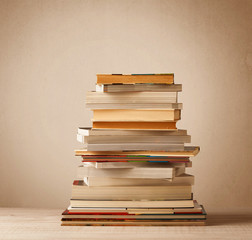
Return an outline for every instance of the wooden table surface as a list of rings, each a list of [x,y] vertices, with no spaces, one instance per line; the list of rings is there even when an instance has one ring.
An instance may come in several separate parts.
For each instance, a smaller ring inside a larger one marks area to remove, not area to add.
[[[23,239],[27,240],[32,239],[36,240],[41,239],[97,239],[109,240],[134,239],[142,239],[146,240],[151,239],[181,239],[185,240],[190,239],[252,239],[252,215],[247,213],[243,214],[209,214],[208,217],[207,226],[192,227],[194,226],[187,227],[183,226],[169,227],[94,227],[60,226],[61,210],[10,208],[0,208],[0,239]]]

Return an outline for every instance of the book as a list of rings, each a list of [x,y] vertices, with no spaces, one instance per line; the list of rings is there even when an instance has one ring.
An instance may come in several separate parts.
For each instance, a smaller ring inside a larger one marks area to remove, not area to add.
[[[150,122],[161,121],[176,121],[180,119],[181,112],[180,110],[170,109],[163,110],[141,109],[96,109],[94,110],[93,111],[93,122],[98,121],[104,122],[109,121],[115,122],[120,121],[131,121],[135,122],[137,121],[141,121],[145,122],[146,121]]]
[[[85,146],[88,151],[135,151],[140,150],[159,151],[183,151],[184,149],[184,144],[182,143],[136,143],[109,143],[107,144],[84,144],[84,148]]]
[[[142,129],[153,130],[177,130],[176,126],[176,122],[132,122],[124,122],[120,121],[122,122],[93,122],[93,129],[134,129],[138,130]]]
[[[148,208],[144,207],[136,208],[138,207],[73,207],[70,205],[67,209],[69,214],[122,214],[126,214],[124,215],[131,214],[178,214],[182,213],[184,214],[191,213],[200,214],[198,213],[203,213],[203,209],[202,206],[200,206],[196,200],[193,200],[193,206],[191,207],[177,207],[173,208],[155,207]],[[182,200],[184,205],[185,201],[186,200]],[[175,201],[169,201],[172,202],[177,202]]]
[[[184,219],[182,220],[189,219],[187,220],[194,219],[204,219],[206,218],[205,214],[200,213],[198,214],[190,214],[192,213],[186,214],[126,214],[128,215],[122,214],[73,214],[69,214],[69,212],[67,209],[62,213],[63,217],[63,220],[67,219],[68,220],[73,219],[77,219],[81,220],[86,219],[102,219],[100,220],[107,219],[111,219],[119,220],[117,219],[130,220],[163,220],[180,219]]]
[[[194,201],[194,206],[191,208],[173,208],[173,212],[174,214],[178,214],[183,213],[181,214],[192,213],[205,213],[206,216],[206,212],[202,204],[201,206],[195,199]]]
[[[138,84],[112,84],[96,85],[96,92],[143,92],[141,91],[148,92],[178,92],[182,91],[182,84],[156,84],[150,83],[144,84],[146,83],[142,83]]]
[[[192,167],[192,162],[177,162],[173,163],[167,162],[161,163],[163,162],[137,162],[134,161],[130,162],[86,162],[85,164],[92,166],[96,168],[103,168],[107,169],[107,168],[111,169],[116,168],[129,168],[144,167],[148,166],[149,167],[158,167],[156,166],[163,167],[170,167],[174,168],[179,167]]]
[[[86,103],[119,103],[123,104],[128,103],[135,103],[133,104],[140,103],[171,103],[177,103],[177,92],[129,92],[113,93],[91,92],[87,92],[86,97]]]
[[[185,174],[185,173],[178,176],[176,176],[172,179],[166,178],[143,178],[145,179],[139,178],[122,178],[102,177],[85,177],[84,180],[85,184],[89,186],[160,186],[181,185],[193,185],[194,183],[194,177],[193,175]]]
[[[88,220],[84,220],[86,221],[63,221],[61,222],[61,226],[202,226],[206,225],[206,221],[204,220],[160,220],[162,221],[146,220],[147,221],[141,220],[128,221],[120,220],[122,221],[115,220],[111,221],[105,220],[107,221],[92,220],[94,221]]]
[[[152,200],[191,200],[191,195],[192,189],[191,185],[162,186],[119,186],[103,187],[105,186],[99,187],[90,187],[85,184],[82,180],[74,181],[72,188],[72,199],[101,200],[147,200],[145,199]]]
[[[91,102],[93,103],[87,102],[86,103],[86,108],[93,109],[181,109],[183,108],[183,104],[181,103],[150,103],[152,102],[146,103],[134,103],[136,102],[128,103],[120,103],[116,102],[112,103],[101,102],[97,103]]]
[[[124,135],[118,136],[113,135],[111,136],[107,135],[109,136],[104,135],[100,136],[83,136],[79,134],[77,134],[77,141],[82,142],[80,143],[95,144],[100,144],[104,143],[108,144],[115,143],[121,143],[125,144],[130,143],[164,143],[162,144],[169,143],[180,143],[178,144],[185,143],[190,143],[191,141],[191,136],[189,135],[184,135],[186,136],[181,135],[159,136],[143,136],[135,135],[129,136],[131,135],[122,136]]]
[[[199,153],[200,149],[198,146],[185,146],[184,149],[184,151],[87,151],[87,149],[79,149],[75,150],[75,155],[78,156],[83,156],[87,155],[89,156],[93,155],[100,156],[98,155],[105,156],[103,155],[111,156],[109,155],[116,156],[114,155],[118,156],[122,155],[123,156],[127,155],[128,156],[132,155],[133,156],[152,156],[181,157],[190,157],[195,156]]]
[[[175,131],[168,131],[148,130],[130,130],[110,129],[94,129],[86,127],[84,128],[85,127],[81,128],[78,128],[78,134],[84,136],[128,136],[126,135],[135,136],[182,136],[180,135],[185,136],[187,135],[187,131],[185,130],[179,129]]]
[[[174,74],[172,73],[168,73],[166,74],[134,74],[128,75],[130,74],[125,75],[121,74],[97,74],[97,84],[113,84],[118,83],[127,84],[146,83],[150,83],[173,84],[174,82]]]
[[[113,169],[107,168],[106,169],[100,168],[96,168],[87,164],[79,165],[78,170],[77,177],[83,179],[81,178],[88,177],[101,177],[122,178],[173,178],[175,174],[175,170],[176,169],[169,165],[165,168],[165,164],[156,164],[155,167],[151,167],[148,163],[141,166],[142,167],[128,168],[111,168]],[[176,167],[179,176],[181,170],[179,171]]]
[[[98,208],[96,207],[107,208],[189,208],[194,207],[194,202],[192,199],[186,200],[158,200],[154,201],[146,200],[112,200],[114,201],[108,200],[100,200],[78,199],[70,199],[70,204],[72,208],[82,208],[87,207],[92,208]]]
[[[82,157],[82,162],[86,162],[90,163],[91,162],[95,163],[106,162],[124,162],[126,163],[137,162],[141,163],[146,162],[152,163],[152,162],[156,163],[160,162],[171,163],[186,163],[190,162],[189,158],[187,157],[164,157],[156,156],[158,157],[153,156],[149,157],[142,157],[142,155],[136,155],[136,157],[135,158],[131,157],[124,157],[114,156],[110,158],[105,156],[105,157],[94,155],[90,156],[84,155]]]

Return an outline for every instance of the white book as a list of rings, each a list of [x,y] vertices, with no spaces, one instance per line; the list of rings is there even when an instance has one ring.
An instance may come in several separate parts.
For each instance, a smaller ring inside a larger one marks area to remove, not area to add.
[[[128,136],[186,136],[187,134],[187,130],[180,129],[172,131],[149,130],[130,130],[106,129],[93,129],[89,127],[82,127],[78,128],[78,134],[79,134],[83,136]]]
[[[154,179],[146,178],[142,179],[138,178],[121,178],[101,177],[86,177],[84,178],[84,182],[89,186],[160,186],[181,185],[193,185],[194,183],[194,176],[187,174],[183,174],[179,176],[176,176],[172,179]]]
[[[139,136],[131,135],[133,136],[128,135],[124,136],[83,136],[79,134],[77,134],[77,140],[82,143],[95,144],[105,144],[103,143],[109,144],[114,143],[118,144],[120,143],[124,144],[129,143],[176,143],[180,144],[185,143],[190,143],[191,141],[191,136],[189,135],[184,136],[180,135],[161,136],[147,136],[149,137],[143,136]]]
[[[83,161],[83,165],[88,165],[92,166],[96,168],[106,168],[104,169],[111,168],[127,168],[146,167],[158,167],[156,166],[163,167],[170,167],[174,168],[183,167],[191,167],[192,165],[192,161],[184,163],[175,162],[173,163],[167,162],[161,163],[163,162],[86,162],[84,163]]]
[[[184,151],[184,144],[172,143],[137,143],[139,144],[133,143],[114,143],[112,144],[84,144],[84,148],[86,148],[88,152],[89,151],[136,151],[140,150],[147,151]]]
[[[181,109],[183,108],[183,104],[181,103],[156,103],[150,102],[146,103],[140,102],[142,103],[134,102],[132,101],[131,103],[123,102],[119,103],[119,102],[108,103],[104,102],[95,103],[97,102],[86,102],[86,108],[93,109]]]
[[[141,91],[150,92],[178,92],[182,91],[182,84],[110,84],[98,85],[97,83],[96,87],[96,91],[99,92],[137,92]]]
[[[94,92],[87,92],[86,97],[86,103],[138,103],[177,103],[177,92],[130,92],[110,93],[96,92],[92,91]]]

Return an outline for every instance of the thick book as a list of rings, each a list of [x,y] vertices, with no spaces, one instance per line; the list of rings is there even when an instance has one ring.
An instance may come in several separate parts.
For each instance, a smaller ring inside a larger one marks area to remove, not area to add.
[[[110,143],[106,144],[84,144],[84,145],[88,151],[135,151],[140,150],[159,151],[183,151],[184,149],[184,144],[182,143],[134,143]]]
[[[122,122],[93,122],[93,129],[129,129],[144,130],[142,129],[151,130],[177,130],[176,126],[176,122],[133,122],[126,122],[120,121]]]
[[[84,182],[89,186],[141,186],[160,186],[181,185],[193,185],[194,183],[194,177],[193,175],[185,174],[185,173],[178,176],[176,176],[172,179],[162,178],[164,179],[152,178],[122,178],[102,177],[86,177],[84,178]]]
[[[136,135],[129,136],[131,135],[123,136],[83,136],[79,134],[77,134],[77,141],[82,142],[80,143],[96,144],[100,144],[104,143],[108,144],[115,143],[120,143],[124,144],[131,143],[177,143],[181,144],[186,143],[190,143],[191,141],[191,136],[189,135],[184,135],[186,136],[181,135],[173,136],[175,135],[167,136],[134,136]]]
[[[85,127],[81,127],[79,128],[78,129],[78,134],[84,136],[128,136],[126,135],[135,136],[186,136],[187,134],[187,130],[177,129],[179,130],[173,131],[168,131],[148,130],[130,130],[110,129],[93,129],[89,127],[83,128]]]
[[[155,103],[151,102],[147,103],[126,103],[128,102],[120,103],[115,102],[113,103],[100,102],[98,103],[86,103],[86,108],[93,109],[181,109],[183,108],[183,104],[181,103]]]
[[[124,121],[122,122],[129,121],[151,121],[149,122],[158,121],[175,121],[180,120],[181,112],[180,110],[156,110],[150,109],[146,110],[142,109],[97,109],[93,110],[93,121],[100,121],[104,122],[109,121]]]
[[[194,202],[192,199],[184,200],[156,200],[152,201],[148,200],[98,200],[78,199],[70,199],[70,204],[72,208],[82,208],[86,207],[91,208],[96,208],[100,207],[101,208],[190,208],[194,207]]]
[[[187,200],[191,199],[191,195],[192,189],[191,185],[161,186],[117,186],[107,187],[101,186],[103,187],[89,187],[81,180],[78,181],[74,181],[74,183],[72,186],[72,199],[107,200]]]
[[[114,168],[110,169],[96,168],[87,164],[81,165],[78,168],[77,174],[77,178],[81,179],[85,177],[101,177],[122,178],[173,178],[175,175],[175,168],[169,165],[166,168],[165,164],[155,164],[157,165],[151,167],[148,163],[141,166],[142,167],[130,168]],[[176,168],[179,176],[179,168]]]
[[[133,92],[111,93],[93,92],[95,91],[91,92],[87,92],[86,95],[86,103],[119,103],[123,104],[128,103],[135,103],[133,104],[140,103],[177,103],[177,92]]]
[[[75,155],[78,156],[90,156],[94,155],[98,156],[100,155],[105,156],[103,155],[122,156],[120,155],[124,156],[126,155],[131,156],[129,155],[136,156],[161,156],[168,157],[167,159],[169,159],[169,157],[190,157],[196,156],[199,152],[200,151],[200,147],[196,146],[185,146],[183,151],[136,151],[89,151],[86,149],[81,149],[75,150]]]
[[[97,84],[113,84],[118,83],[127,84],[146,83],[166,84],[173,84],[174,82],[174,74],[172,73],[168,73],[164,74],[97,74]]]
[[[182,91],[182,84],[148,84],[150,83],[144,84],[112,84],[96,85],[96,91],[99,92],[143,92],[141,91],[150,92],[178,92]]]

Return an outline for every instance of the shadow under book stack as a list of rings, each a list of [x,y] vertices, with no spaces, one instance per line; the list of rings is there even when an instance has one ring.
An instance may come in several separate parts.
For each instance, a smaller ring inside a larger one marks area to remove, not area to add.
[[[128,75],[114,74],[110,75],[98,74],[97,78],[96,91],[87,93],[85,106],[93,111],[92,128],[78,128],[77,140],[84,143],[84,148],[75,151],[76,156],[82,156],[82,165],[78,167],[78,173],[72,187],[72,196],[69,207],[63,212],[62,225],[117,226],[156,226],[179,225],[204,225],[206,220],[206,214],[202,205],[198,204],[193,198],[192,189],[194,182],[194,176],[187,174],[185,170],[193,165],[189,158],[195,156],[199,151],[199,147],[185,146],[185,143],[190,143],[191,139],[186,130],[176,129],[176,123],[181,117],[182,103],[178,103],[178,92],[182,91],[182,84],[174,84],[174,74],[136,74]]]

